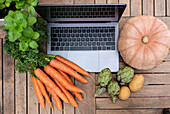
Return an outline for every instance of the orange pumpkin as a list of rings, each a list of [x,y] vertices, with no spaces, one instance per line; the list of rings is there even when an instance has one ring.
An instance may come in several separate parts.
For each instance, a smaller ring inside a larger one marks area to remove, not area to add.
[[[130,19],[126,22],[120,33],[120,36],[118,42],[118,48],[123,59],[127,64],[137,69],[143,69],[141,70],[151,69],[162,62],[165,59],[168,54],[170,46],[170,32],[168,29],[167,25],[159,19],[152,16],[139,16]]]

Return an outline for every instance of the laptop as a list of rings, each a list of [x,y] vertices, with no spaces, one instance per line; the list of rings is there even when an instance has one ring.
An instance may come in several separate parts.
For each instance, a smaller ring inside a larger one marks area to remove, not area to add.
[[[98,4],[83,4],[79,5],[38,5],[36,8],[37,13],[42,17],[48,22],[48,29],[50,33],[48,37],[49,41],[47,45],[47,54],[51,54],[60,55],[70,60],[89,72],[99,72],[105,68],[109,68],[113,72],[117,72],[119,69],[119,55],[117,47],[117,43],[119,34],[118,22],[122,15],[126,7],[126,4],[104,4],[106,5]]]

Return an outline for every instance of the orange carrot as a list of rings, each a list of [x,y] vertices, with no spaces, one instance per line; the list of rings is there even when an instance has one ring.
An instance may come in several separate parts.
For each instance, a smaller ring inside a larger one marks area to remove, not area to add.
[[[53,111],[53,106],[48,95],[43,83],[39,80],[37,78],[36,81],[39,87],[41,92],[45,98],[48,104],[49,104]]]
[[[54,91],[47,86],[46,87],[46,88],[48,91],[52,96],[55,102],[56,106],[59,110],[62,110],[62,103],[60,99]]]
[[[87,80],[80,75],[76,72],[70,67],[63,63],[55,59],[51,59],[50,64],[51,66],[55,68],[60,70],[69,74],[78,80],[83,83],[87,83],[89,81]]]
[[[60,88],[67,97],[69,101],[74,107],[78,107],[78,105],[76,101],[72,95],[59,83],[55,78],[54,81]]]
[[[60,61],[67,65],[78,72],[84,75],[89,76],[91,75],[86,71],[76,64],[66,59],[65,58],[58,55],[56,55],[55,58]]]
[[[74,85],[72,81],[67,74],[60,70],[58,70],[66,79],[70,84]],[[76,96],[78,100],[82,101],[83,99],[81,94],[77,92],[73,92],[75,96]]]
[[[45,101],[43,95],[40,90],[40,88],[39,88],[35,78],[31,75],[33,85],[35,92],[35,93],[37,97],[38,101],[43,108],[45,109]]]
[[[47,86],[53,90],[64,102],[68,103],[68,100],[64,93],[61,91],[59,87],[57,87],[57,85],[43,72],[40,68],[36,68],[38,69],[34,70],[34,74]]]
[[[84,91],[77,87],[69,83],[58,71],[49,65],[47,65],[44,67],[44,71],[54,79],[55,79],[67,89],[71,91],[79,92],[84,93]]]

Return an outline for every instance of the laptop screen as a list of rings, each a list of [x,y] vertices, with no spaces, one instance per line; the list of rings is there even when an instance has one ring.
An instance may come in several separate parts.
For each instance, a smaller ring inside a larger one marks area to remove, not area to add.
[[[38,5],[36,8],[37,13],[41,16],[46,20],[49,22],[59,22],[65,21],[67,22],[72,21],[76,21],[78,22],[83,21],[87,22],[85,21],[111,21],[118,22],[124,11],[126,7],[126,4],[104,4],[106,5],[98,4],[83,4],[79,5],[75,4],[77,5]]]

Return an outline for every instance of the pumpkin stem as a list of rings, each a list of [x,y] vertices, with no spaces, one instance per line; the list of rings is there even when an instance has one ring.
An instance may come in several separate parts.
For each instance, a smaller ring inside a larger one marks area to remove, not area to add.
[[[147,44],[149,42],[149,38],[146,36],[145,36],[142,38],[142,42],[145,44]]]

